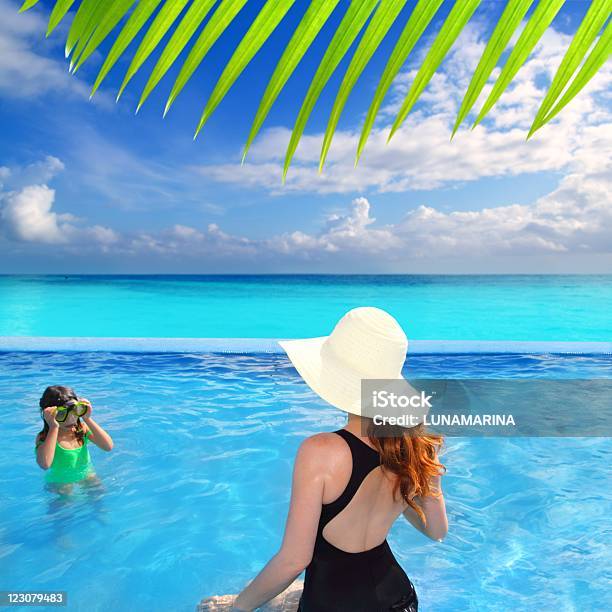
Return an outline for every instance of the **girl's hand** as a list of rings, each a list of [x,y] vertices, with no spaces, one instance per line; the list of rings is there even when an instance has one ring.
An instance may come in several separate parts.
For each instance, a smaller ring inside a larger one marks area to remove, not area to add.
[[[57,406],[51,406],[53,407],[48,407],[43,410],[43,415],[44,419],[51,429],[52,428],[59,427],[59,423],[55,420],[55,415],[57,411]]]
[[[82,416],[83,419],[87,419],[91,417],[92,415],[92,406],[90,401],[84,398],[80,398],[79,402],[80,401],[86,404],[87,405],[87,409],[86,413]]]

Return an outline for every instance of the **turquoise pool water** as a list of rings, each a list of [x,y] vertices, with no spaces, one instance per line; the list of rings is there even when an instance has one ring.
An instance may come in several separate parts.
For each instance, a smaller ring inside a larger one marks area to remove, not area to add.
[[[203,595],[235,592],[261,568],[279,545],[288,503],[291,468],[297,446],[306,435],[343,426],[342,414],[326,406],[306,387],[283,354],[222,355],[218,354],[0,353],[0,370],[4,399],[1,410],[0,503],[0,589],[68,590],[69,611],[189,611]],[[536,610],[555,611],[611,610],[609,524],[612,441],[600,438],[448,438],[444,460],[449,470],[444,482],[451,530],[443,543],[432,542],[400,520],[391,532],[390,545],[417,587],[423,612]],[[94,403],[94,416],[114,437],[115,449],[109,455],[93,447],[92,456],[105,490],[93,494],[78,492],[63,504],[43,489],[43,474],[33,462],[32,443],[40,424],[36,403],[45,385],[62,382],[73,386]],[[612,378],[611,355],[430,355],[412,355],[409,360],[410,376]]]
[[[187,337],[248,338],[317,336],[329,333],[337,320],[352,307],[367,305],[385,308],[398,319],[410,339],[570,341],[612,341],[612,275],[573,276],[236,276],[166,277],[0,276],[0,336]]]

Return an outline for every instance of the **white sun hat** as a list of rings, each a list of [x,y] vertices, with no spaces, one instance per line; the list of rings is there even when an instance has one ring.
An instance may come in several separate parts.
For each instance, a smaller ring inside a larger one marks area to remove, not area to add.
[[[402,369],[406,358],[408,340],[397,320],[384,310],[373,307],[359,307],[349,311],[340,319],[329,336],[292,340],[282,340],[278,343],[285,351],[300,375],[313,391],[329,404],[346,412],[367,417],[370,409],[362,407],[362,380],[402,380],[415,395],[419,393],[402,377]]]

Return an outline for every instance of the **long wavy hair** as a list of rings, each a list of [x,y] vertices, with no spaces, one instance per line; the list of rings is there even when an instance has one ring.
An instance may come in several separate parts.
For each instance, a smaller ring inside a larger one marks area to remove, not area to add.
[[[371,421],[368,430],[368,437],[381,455],[381,464],[383,471],[394,476],[395,480],[393,495],[397,499],[398,493],[405,502],[418,514],[425,525],[426,518],[421,508],[413,501],[413,497],[439,496],[442,492],[432,490],[430,479],[445,472],[446,468],[438,459],[438,454],[444,444],[444,439],[442,435],[432,433],[427,431],[425,425],[421,424],[409,429],[394,427],[390,436],[388,427],[383,431]]]
[[[38,433],[36,441],[37,446],[46,440],[49,430],[49,426],[46,420],[44,420],[43,409],[53,406],[61,406],[70,400],[78,400],[76,393],[72,388],[64,386],[54,385],[46,388],[39,402],[41,416],[44,421],[43,429]],[[78,416],[73,431],[80,445],[84,444],[85,433],[82,424],[81,420]]]

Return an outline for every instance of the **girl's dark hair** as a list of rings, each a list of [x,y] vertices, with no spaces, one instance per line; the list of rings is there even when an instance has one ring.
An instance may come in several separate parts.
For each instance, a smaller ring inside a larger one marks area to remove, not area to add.
[[[54,385],[46,388],[39,402],[41,414],[44,417],[42,413],[44,409],[53,406],[61,406],[71,400],[78,400],[78,397],[72,388],[64,386]],[[85,433],[80,418],[77,418],[75,429],[75,435],[81,446],[84,442],[84,437]],[[36,446],[44,442],[47,436],[49,429],[48,423],[44,419],[44,426],[37,436]]]

